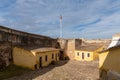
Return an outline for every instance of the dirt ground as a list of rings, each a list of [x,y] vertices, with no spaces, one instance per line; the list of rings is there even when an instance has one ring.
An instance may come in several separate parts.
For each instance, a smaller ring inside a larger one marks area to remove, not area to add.
[[[5,80],[98,80],[99,76],[98,65],[98,61],[85,62],[79,61],[75,61],[69,60],[71,61],[60,61],[57,63],[55,64],[57,65],[51,65],[45,68],[40,69],[26,73],[20,76],[16,76]]]

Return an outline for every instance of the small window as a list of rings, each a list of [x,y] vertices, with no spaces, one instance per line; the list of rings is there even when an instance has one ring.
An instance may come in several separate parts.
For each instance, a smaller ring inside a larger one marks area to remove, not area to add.
[[[47,54],[45,57],[45,61],[47,62]]]
[[[54,54],[52,54],[52,59],[54,59]]]
[[[57,60],[57,53],[56,55],[56,62]]]
[[[77,52],[77,56],[79,56],[79,52]]]
[[[90,57],[90,53],[89,54],[88,52],[87,57]]]

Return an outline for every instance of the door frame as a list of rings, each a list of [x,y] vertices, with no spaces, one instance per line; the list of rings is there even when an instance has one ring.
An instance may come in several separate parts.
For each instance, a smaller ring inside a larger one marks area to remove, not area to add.
[[[83,61],[85,57],[84,54],[85,53],[82,53],[82,57]]]
[[[39,57],[39,68],[42,68],[42,57]]]

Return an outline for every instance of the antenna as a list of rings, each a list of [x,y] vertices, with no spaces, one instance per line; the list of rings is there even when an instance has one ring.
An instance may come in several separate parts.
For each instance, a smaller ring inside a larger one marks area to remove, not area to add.
[[[60,15],[60,38],[62,38],[62,15]]]

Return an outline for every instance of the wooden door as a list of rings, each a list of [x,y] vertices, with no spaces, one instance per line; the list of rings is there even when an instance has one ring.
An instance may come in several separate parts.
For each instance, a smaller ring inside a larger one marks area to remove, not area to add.
[[[84,59],[84,53],[82,53],[82,59]]]
[[[39,68],[43,67],[42,66],[42,57],[40,57],[39,60]]]

